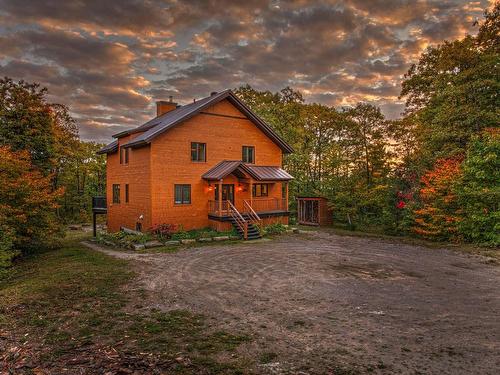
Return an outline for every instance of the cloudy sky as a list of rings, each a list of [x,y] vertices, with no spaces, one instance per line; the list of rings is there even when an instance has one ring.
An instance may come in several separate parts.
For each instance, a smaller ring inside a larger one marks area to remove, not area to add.
[[[397,117],[403,108],[398,98],[402,75],[427,46],[475,32],[472,22],[482,17],[483,9],[493,1],[429,0],[414,1],[404,0],[287,1],[233,0],[208,1],[158,0],[141,1],[123,0],[0,0],[0,76],[39,82],[50,90],[52,101],[68,105],[79,126],[81,138],[107,142],[115,132],[139,125],[154,114],[154,101],[172,96],[181,104],[226,88],[235,88],[247,82],[256,88],[276,91],[286,86],[300,90],[308,101],[340,106],[366,101],[379,105],[388,117]]]

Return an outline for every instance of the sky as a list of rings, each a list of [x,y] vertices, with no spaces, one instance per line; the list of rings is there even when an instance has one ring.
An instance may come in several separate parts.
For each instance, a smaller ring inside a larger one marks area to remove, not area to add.
[[[112,134],[140,125],[155,115],[155,101],[167,99],[171,95],[182,105],[215,92],[249,83],[255,89],[277,91],[287,86],[301,91],[307,102],[317,102],[336,107],[354,105],[361,100],[380,106],[387,118],[397,118],[403,110],[403,101],[398,99],[403,75],[427,47],[475,33],[474,21],[482,18],[483,10],[492,4],[493,0],[474,1],[452,0],[394,0],[294,1],[226,0],[210,1],[156,0],[140,1],[122,0],[0,0],[0,75],[32,82],[38,82],[49,89],[50,101],[67,105],[76,121],[82,139],[109,142]]]

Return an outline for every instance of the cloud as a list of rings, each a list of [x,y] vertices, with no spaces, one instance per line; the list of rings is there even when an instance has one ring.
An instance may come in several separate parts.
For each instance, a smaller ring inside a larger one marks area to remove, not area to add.
[[[308,102],[316,101],[333,106],[354,105],[358,101],[368,101],[380,106],[388,117],[396,117],[402,112],[402,104],[397,99],[403,74],[427,46],[474,32],[472,21],[482,15],[482,9],[489,5],[487,1],[443,0],[321,0],[279,1],[249,0],[242,2],[231,0],[208,1],[186,0],[116,0],[58,1],[0,0],[0,74],[36,82],[48,87],[51,100],[68,105],[78,124],[82,138],[104,141],[117,132],[140,124],[154,114],[154,101],[173,95],[181,104],[226,88],[233,88],[248,83],[258,89],[275,91],[287,85],[302,91]]]

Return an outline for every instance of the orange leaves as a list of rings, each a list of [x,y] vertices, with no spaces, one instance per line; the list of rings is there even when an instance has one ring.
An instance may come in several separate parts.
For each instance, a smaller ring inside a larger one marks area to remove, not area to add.
[[[442,239],[452,239],[455,235],[457,231],[457,225],[461,219],[456,197],[453,191],[453,185],[461,177],[461,158],[451,158],[449,159],[439,159],[435,164],[434,168],[426,173],[421,179],[422,187],[420,190],[420,196],[422,203],[422,207],[414,212],[415,216],[413,229],[413,232],[424,237]]]
[[[48,236],[57,230],[58,225],[54,218],[54,213],[58,205],[57,200],[64,194],[62,189],[52,190],[51,175],[45,176],[37,168],[32,165],[29,153],[25,151],[13,152],[7,147],[1,146],[0,151],[0,173],[2,180],[0,187],[0,210],[2,214],[0,218],[0,225],[9,228],[14,232],[16,246],[23,246],[23,242],[32,240],[32,237],[42,238]]]

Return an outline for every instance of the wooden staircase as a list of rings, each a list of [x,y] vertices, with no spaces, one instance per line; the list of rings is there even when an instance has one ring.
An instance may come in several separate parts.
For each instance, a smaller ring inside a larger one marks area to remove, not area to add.
[[[262,238],[257,224],[259,224],[261,219],[260,218],[246,201],[244,202],[246,211],[243,215],[234,207],[234,205],[228,200],[229,212],[231,218],[231,222],[233,226],[241,237],[246,240],[253,240]]]

